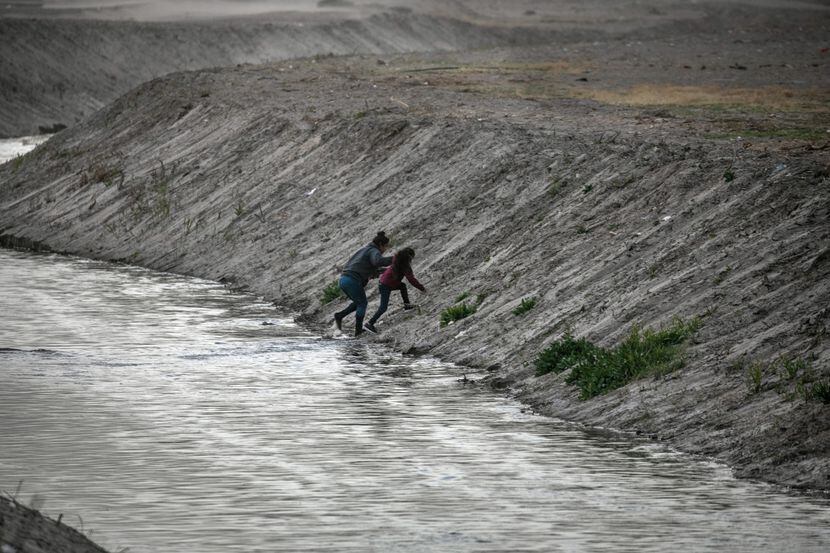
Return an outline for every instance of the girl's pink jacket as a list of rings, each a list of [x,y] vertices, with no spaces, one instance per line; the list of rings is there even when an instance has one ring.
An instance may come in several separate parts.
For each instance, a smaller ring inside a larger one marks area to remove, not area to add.
[[[391,265],[384,271],[380,277],[380,283],[383,284],[391,289],[399,289],[402,280],[395,273],[394,268],[394,257]],[[421,291],[425,291],[425,287],[416,279],[410,267],[410,270],[406,272],[404,276],[410,283]]]

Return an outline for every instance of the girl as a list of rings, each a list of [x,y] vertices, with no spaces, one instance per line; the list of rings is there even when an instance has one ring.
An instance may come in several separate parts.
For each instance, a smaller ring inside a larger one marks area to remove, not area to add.
[[[351,257],[344,268],[339,281],[339,286],[352,302],[343,310],[335,313],[334,318],[337,329],[342,330],[342,319],[352,312],[356,312],[355,336],[359,336],[363,331],[363,322],[368,304],[365,292],[365,287],[370,278],[374,278],[380,271],[388,266],[393,262],[393,258],[381,256],[388,249],[389,239],[381,230],[370,243],[359,250]]]
[[[391,292],[391,290],[399,289],[404,303],[404,309],[411,309],[416,306],[410,304],[407,287],[403,282],[404,277],[423,293],[427,293],[425,287],[415,278],[411,266],[411,262],[415,255],[414,249],[408,247],[399,251],[392,259],[392,264],[381,274],[379,287],[381,302],[376,312],[365,326],[366,330],[378,334],[375,324],[387,309]]]

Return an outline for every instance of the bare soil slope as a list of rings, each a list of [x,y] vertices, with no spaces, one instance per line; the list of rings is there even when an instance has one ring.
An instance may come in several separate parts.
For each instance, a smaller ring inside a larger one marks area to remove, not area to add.
[[[429,289],[420,313],[394,311],[387,315],[380,339],[404,351],[430,354],[490,370],[489,385],[511,389],[545,413],[591,424],[643,433],[730,463],[742,475],[799,487],[830,489],[830,406],[804,395],[805,388],[830,380],[830,225],[830,173],[825,10],[709,4],[696,19],[683,18],[586,41],[460,53],[310,59],[176,74],[144,84],[26,156],[0,167],[0,227],[6,245],[41,243],[56,250],[226,280],[300,311],[306,321],[324,326],[341,303],[321,305],[320,295],[352,252],[382,228],[400,245],[417,249],[416,272]],[[612,393],[583,401],[561,375],[534,376],[533,360],[545,346],[568,330],[608,347],[619,343],[634,325],[652,327],[697,316],[703,321],[683,368],[663,377],[639,380]],[[464,292],[478,305],[476,313],[449,326],[439,327],[439,314]],[[537,306],[521,317],[511,312],[526,297],[538,298]],[[804,363],[791,375],[776,360],[782,355]]]
[[[138,84],[175,71],[269,61],[316,55],[367,53],[386,53],[479,48],[505,44],[539,42],[544,35],[538,30],[479,25],[455,19],[405,12],[376,10],[372,13],[265,15],[255,19],[233,18],[193,22],[149,22],[65,19],[38,19],[0,18],[0,137],[28,135],[73,125]]]

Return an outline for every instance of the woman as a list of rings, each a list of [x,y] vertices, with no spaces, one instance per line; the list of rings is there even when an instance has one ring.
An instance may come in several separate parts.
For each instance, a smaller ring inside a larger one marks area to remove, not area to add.
[[[375,324],[387,309],[392,290],[400,290],[404,305],[404,309],[410,309],[414,307],[409,301],[408,290],[402,279],[406,278],[414,286],[426,294],[426,288],[415,278],[411,266],[411,262],[415,255],[414,249],[408,247],[399,251],[393,258],[391,266],[384,271],[380,278],[379,290],[381,299],[380,306],[364,328],[374,333],[378,333]]]
[[[356,312],[355,336],[359,336],[364,331],[363,323],[368,303],[365,292],[365,287],[370,278],[376,277],[380,271],[392,263],[392,258],[381,256],[387,249],[390,241],[383,231],[380,231],[370,243],[359,250],[351,257],[344,268],[338,285],[351,301],[350,305],[343,310],[335,313],[334,318],[337,329],[342,330],[342,319],[352,312]]]

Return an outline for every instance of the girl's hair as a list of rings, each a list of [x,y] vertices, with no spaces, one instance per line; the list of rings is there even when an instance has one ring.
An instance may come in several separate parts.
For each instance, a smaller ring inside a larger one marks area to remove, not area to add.
[[[390,239],[386,236],[384,231],[379,231],[376,236],[372,241],[375,245],[379,247],[384,246],[389,244]]]
[[[409,246],[398,251],[394,259],[393,270],[399,279],[403,278],[408,271],[411,270],[411,262],[415,255],[414,250]]]

